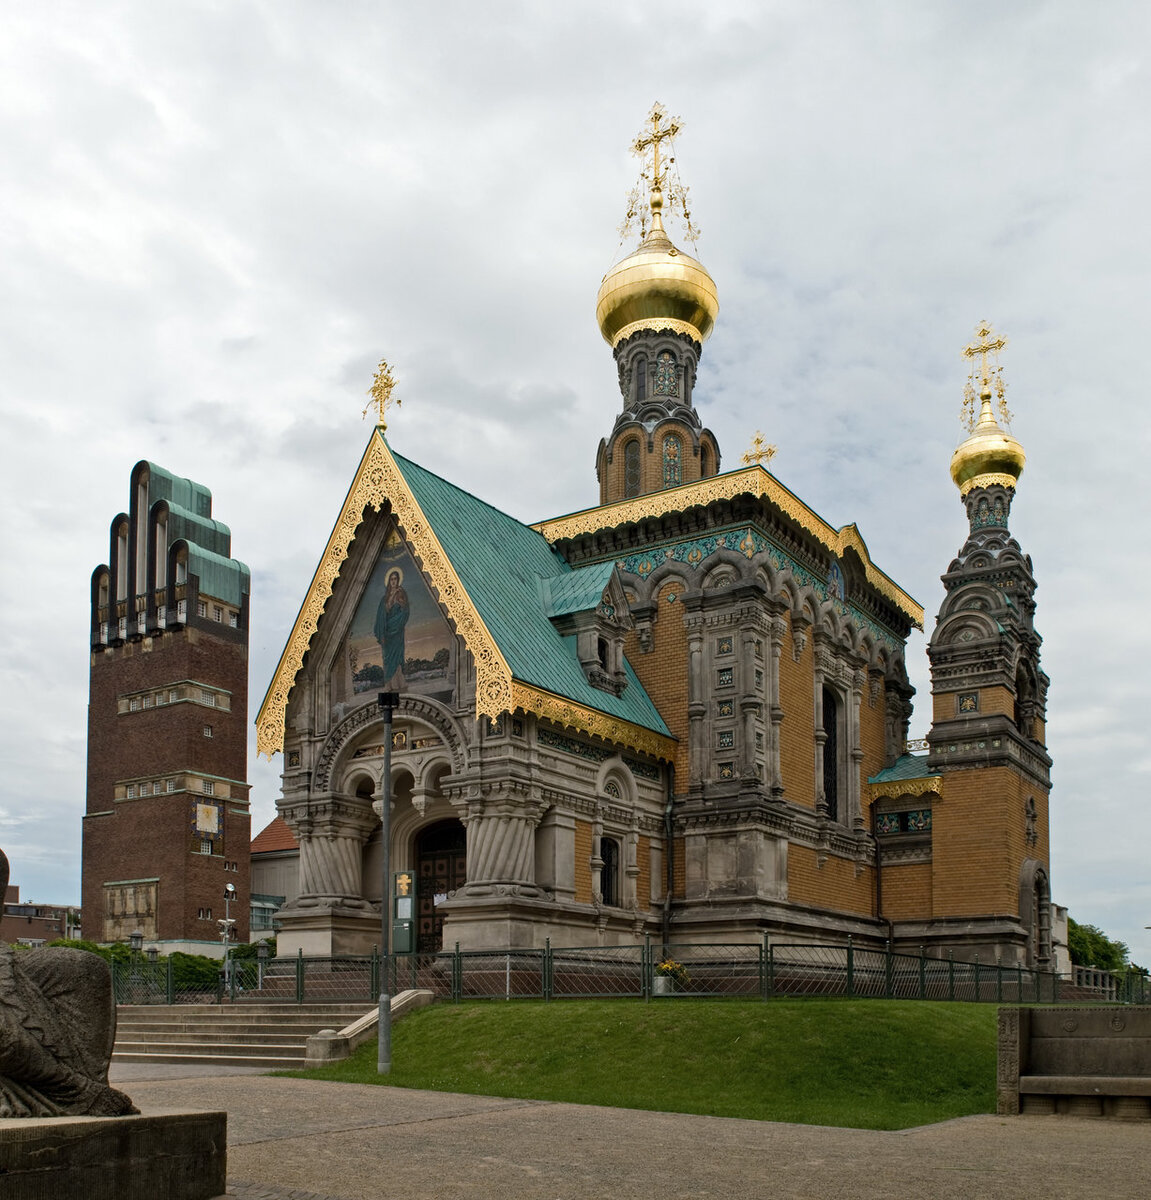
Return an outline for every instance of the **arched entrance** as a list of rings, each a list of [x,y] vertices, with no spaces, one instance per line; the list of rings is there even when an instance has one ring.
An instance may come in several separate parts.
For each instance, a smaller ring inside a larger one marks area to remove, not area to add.
[[[443,918],[438,907],[448,894],[462,886],[466,880],[466,830],[458,819],[448,819],[431,824],[417,835],[415,847],[417,890],[416,950],[421,953],[432,953],[441,950]]]

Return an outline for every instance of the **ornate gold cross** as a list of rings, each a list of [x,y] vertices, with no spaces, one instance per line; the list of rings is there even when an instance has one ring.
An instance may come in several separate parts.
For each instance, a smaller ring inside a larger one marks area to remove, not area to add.
[[[761,431],[757,430],[752,441],[748,451],[742,456],[742,462],[746,467],[755,464],[760,465],[771,460],[777,452],[777,445],[766,443]]]
[[[367,393],[371,398],[369,404],[364,408],[362,416],[366,416],[369,408],[376,407],[378,415],[378,425],[381,430],[386,430],[385,413],[389,405],[402,406],[400,397],[392,398],[392,393],[396,383],[386,359],[381,359],[377,368],[372,386]]]
[[[988,364],[988,355],[995,355],[997,360],[998,352],[1008,344],[1006,338],[995,334],[991,324],[985,320],[980,322],[976,328],[977,340],[967,345],[963,350],[963,355],[971,361],[976,355],[980,355],[980,383],[985,384],[990,383],[991,373]],[[972,361],[972,373],[974,374],[975,365]]]
[[[679,118],[671,118],[667,125],[661,128],[661,124],[667,117],[667,112],[663,105],[657,101],[653,106],[648,116],[644,132],[637,136],[631,147],[632,153],[642,159],[650,148],[652,152],[652,164],[651,187],[661,188],[660,144],[663,140],[673,138],[680,132],[682,125]]]

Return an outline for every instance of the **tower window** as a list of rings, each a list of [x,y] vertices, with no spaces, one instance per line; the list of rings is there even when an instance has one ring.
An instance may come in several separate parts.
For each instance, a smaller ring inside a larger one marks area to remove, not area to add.
[[[637,402],[642,402],[646,400],[647,392],[647,358],[641,355],[636,361],[635,371],[636,375],[635,396]]]
[[[203,736],[206,738],[213,738],[213,727],[210,725],[203,725]]]
[[[663,486],[667,488],[679,485],[682,481],[682,461],[681,444],[679,438],[673,435],[667,435],[663,440]]]
[[[213,605],[213,620],[219,623],[223,621],[223,611],[222,607],[218,605]]]
[[[624,495],[629,498],[640,495],[640,446],[638,440],[632,439],[625,445],[624,466],[625,482]]]

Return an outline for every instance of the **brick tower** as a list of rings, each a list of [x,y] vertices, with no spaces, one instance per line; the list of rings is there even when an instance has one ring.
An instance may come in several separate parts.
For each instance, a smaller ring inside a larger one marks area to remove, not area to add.
[[[85,935],[95,941],[119,941],[138,930],[166,952],[181,949],[210,954],[221,950],[219,919],[225,917],[224,885],[235,884],[236,900],[230,905],[237,941],[248,941],[250,819],[246,775],[247,671],[249,624],[249,569],[231,556],[230,529],[212,518],[210,490],[143,460],[131,472],[129,509],[111,522],[109,560],[92,573],[87,798],[83,840],[82,893]]]
[[[1033,625],[1035,581],[1031,561],[1008,531],[1009,512],[1025,459],[1022,447],[997,421],[992,408],[993,389],[998,392],[1000,418],[1009,420],[999,366],[991,365],[1006,342],[983,323],[965,352],[974,364],[966,395],[971,436],[958,447],[950,465],[971,525],[968,538],[943,577],[946,593],[928,649],[932,673],[933,723],[929,738],[928,770],[942,776],[944,802],[935,807],[932,911],[937,929],[949,924],[960,942],[993,947],[1002,960],[1050,969],[1052,956],[1050,884],[1048,874],[1048,802],[1051,760],[1045,748],[1045,707],[1048,679],[1039,666],[1040,638]]]

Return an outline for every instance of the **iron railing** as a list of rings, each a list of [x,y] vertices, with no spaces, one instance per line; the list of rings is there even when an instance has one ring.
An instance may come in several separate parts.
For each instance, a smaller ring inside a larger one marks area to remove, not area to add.
[[[760,997],[834,996],[1009,1003],[1051,1003],[1097,999],[1121,1003],[1144,1003],[1151,999],[1147,977],[1130,972],[1104,993],[1084,996],[1082,987],[1053,973],[1012,965],[910,954],[872,945],[771,943],[767,938],[754,943],[671,944],[665,947],[650,938],[641,943],[615,947],[552,947],[490,951],[445,950],[436,953],[391,955],[388,960],[392,994],[407,988],[426,988],[443,1000],[533,998],[537,999],[678,996]],[[113,965],[115,995],[120,1004],[163,1004],[205,1002],[376,1002],[380,988],[380,956],[277,957],[266,962],[232,961],[226,979],[221,969],[214,982],[182,983],[170,959],[151,962],[143,958]],[[661,968],[665,959],[671,959],[683,969]]]

